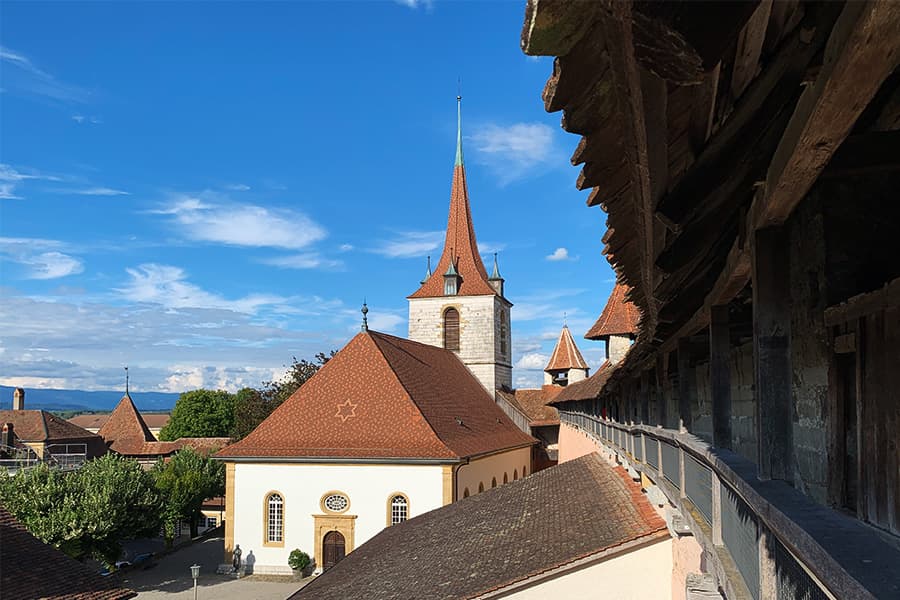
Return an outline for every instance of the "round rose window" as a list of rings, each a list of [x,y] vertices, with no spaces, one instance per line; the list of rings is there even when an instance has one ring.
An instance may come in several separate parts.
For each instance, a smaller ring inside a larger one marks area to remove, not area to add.
[[[333,512],[340,512],[346,509],[349,505],[349,501],[347,497],[341,494],[331,494],[325,498],[323,503],[326,509]]]

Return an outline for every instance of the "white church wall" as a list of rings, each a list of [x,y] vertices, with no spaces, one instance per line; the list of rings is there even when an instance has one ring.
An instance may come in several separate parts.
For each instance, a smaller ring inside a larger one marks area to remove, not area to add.
[[[438,347],[443,347],[443,312],[451,306],[460,312],[460,350],[456,353],[491,394],[501,385],[511,386],[511,343],[506,343],[506,357],[501,357],[499,339],[501,326],[500,315],[504,311],[509,324],[509,309],[506,303],[497,296],[449,296],[433,298],[414,298],[409,300],[409,339]],[[507,340],[512,339],[507,328]]]
[[[524,477],[524,471],[531,474],[531,446],[515,450],[504,452],[473,460],[468,464],[459,467],[457,474],[457,499],[463,498],[465,489],[469,489],[469,495],[477,495],[479,488],[479,484],[483,484],[485,490],[490,489],[492,485],[492,479],[496,478],[498,486],[503,484],[504,473],[507,475],[508,482],[512,482],[515,475],[519,478]]]
[[[314,515],[328,514],[321,509],[320,502],[324,494],[335,491],[344,493],[351,503],[344,515],[356,515],[352,547],[356,548],[382,530],[387,524],[387,508],[390,497],[399,491],[408,498],[410,518],[444,505],[442,467],[438,465],[386,465],[290,464],[237,463],[235,467],[234,543],[240,545],[245,563],[252,553],[256,573],[291,573],[287,561],[290,551],[298,547],[314,557],[316,542],[314,535]],[[284,547],[264,546],[266,516],[264,504],[266,496],[273,491],[280,493],[284,501]]]
[[[529,587],[519,588],[506,594],[501,593],[498,597],[520,600],[542,600],[548,598],[565,598],[569,600],[592,600],[600,597],[621,600],[668,600],[672,598],[672,543],[669,537],[658,542],[594,564],[581,569],[564,572],[557,577],[545,580]]]

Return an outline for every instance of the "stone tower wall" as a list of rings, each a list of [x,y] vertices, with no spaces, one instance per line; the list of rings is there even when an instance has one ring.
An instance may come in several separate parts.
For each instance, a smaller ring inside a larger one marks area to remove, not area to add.
[[[611,364],[619,363],[625,356],[629,350],[631,345],[631,341],[629,337],[624,335],[610,335],[607,344],[607,357]]]
[[[498,296],[449,296],[433,298],[413,298],[409,300],[409,339],[438,347],[443,347],[443,312],[451,306],[460,312],[460,344],[459,357],[492,395],[497,388],[503,385],[511,387],[512,375],[510,333],[507,325],[506,355],[502,354],[500,341],[501,315],[505,313],[506,323],[509,324],[510,304]]]

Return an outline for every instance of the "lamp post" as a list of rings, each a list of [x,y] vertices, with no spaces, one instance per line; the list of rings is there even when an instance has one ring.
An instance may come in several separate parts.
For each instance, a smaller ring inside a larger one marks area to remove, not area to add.
[[[194,600],[197,600],[197,596],[198,592],[197,587],[200,569],[200,565],[194,563],[190,568],[194,584]]]

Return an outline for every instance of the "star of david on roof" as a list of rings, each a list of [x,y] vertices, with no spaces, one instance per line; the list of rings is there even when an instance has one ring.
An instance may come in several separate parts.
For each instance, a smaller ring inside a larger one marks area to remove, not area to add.
[[[355,417],[355,409],[359,404],[353,404],[349,399],[344,402],[338,405],[338,410],[335,416],[341,419],[342,423],[352,417]]]

